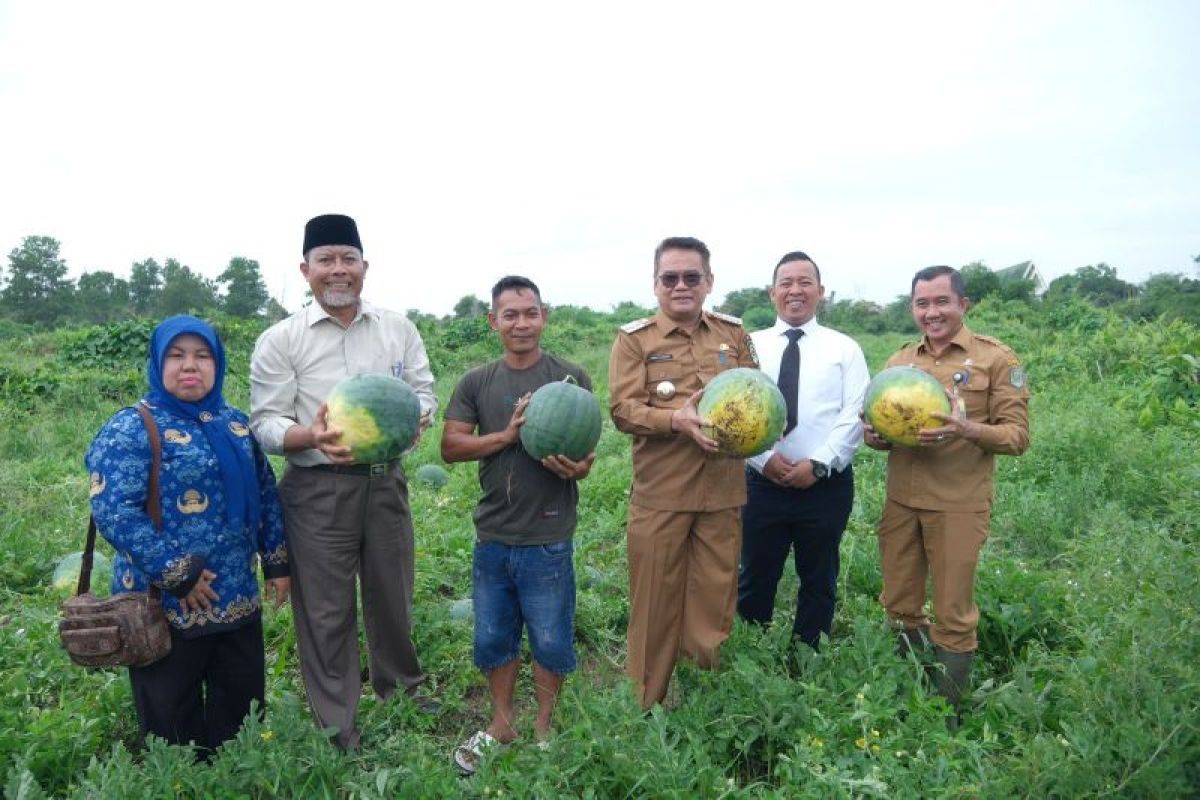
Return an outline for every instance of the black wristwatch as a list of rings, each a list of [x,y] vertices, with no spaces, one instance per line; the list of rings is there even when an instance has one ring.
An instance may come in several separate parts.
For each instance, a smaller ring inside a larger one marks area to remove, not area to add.
[[[829,465],[814,459],[810,459],[813,474],[816,479],[824,479],[828,477],[830,473]]]

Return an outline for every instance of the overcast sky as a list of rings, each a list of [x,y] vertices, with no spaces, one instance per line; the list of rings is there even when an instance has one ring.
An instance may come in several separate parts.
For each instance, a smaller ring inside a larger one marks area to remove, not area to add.
[[[30,234],[56,237],[74,275],[99,268],[126,275],[135,260],[172,257],[213,278],[236,254],[259,260],[269,288],[290,309],[300,306],[304,289],[298,270],[304,221],[317,213],[344,212],[358,218],[369,263],[366,297],[389,307],[447,313],[465,293],[483,297],[501,274],[525,274],[540,284],[546,301],[606,308],[624,299],[651,305],[652,248],[665,235],[698,235],[713,251],[714,301],[733,289],[766,284],[779,254],[803,248],[822,266],[827,291],[884,302],[905,291],[915,268],[982,260],[994,268],[1033,259],[1047,279],[1104,260],[1131,282],[1162,271],[1193,273],[1200,233],[1200,2],[1118,2],[782,3],[547,3],[55,2],[0,2],[0,248],[5,255]]]

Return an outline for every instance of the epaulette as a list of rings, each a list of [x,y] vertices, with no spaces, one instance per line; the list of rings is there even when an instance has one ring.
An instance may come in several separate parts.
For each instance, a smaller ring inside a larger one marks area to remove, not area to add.
[[[647,317],[638,320],[632,321],[620,326],[620,330],[623,332],[632,334],[647,327],[653,323],[653,317]]]
[[[973,334],[976,339],[983,341],[996,346],[1004,351],[1015,354],[1011,347],[1010,347],[1003,342],[996,338],[991,336],[980,334]]]
[[[709,315],[717,319],[737,325],[742,325],[742,319],[725,313],[710,310]]]

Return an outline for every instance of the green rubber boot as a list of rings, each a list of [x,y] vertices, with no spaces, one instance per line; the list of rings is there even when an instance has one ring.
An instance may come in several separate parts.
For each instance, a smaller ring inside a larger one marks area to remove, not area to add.
[[[974,654],[970,652],[964,653],[949,651],[937,646],[935,650],[937,664],[941,667],[933,674],[936,691],[945,698],[955,710],[955,714],[945,720],[949,731],[956,731],[961,723],[961,704],[962,696],[969,686],[969,680]]]

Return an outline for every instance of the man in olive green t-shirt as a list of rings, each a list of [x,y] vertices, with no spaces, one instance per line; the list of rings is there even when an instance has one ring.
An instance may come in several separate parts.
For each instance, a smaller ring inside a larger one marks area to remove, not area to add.
[[[493,287],[489,323],[500,335],[504,350],[502,358],[467,372],[456,387],[446,411],[441,453],[446,462],[480,460],[479,478],[483,493],[473,514],[478,538],[473,557],[474,661],[487,676],[493,707],[492,723],[455,749],[454,762],[465,773],[473,773],[485,747],[514,740],[513,703],[523,626],[528,629],[538,710],[535,732],[540,742],[548,738],[554,705],[565,674],[574,670],[573,625],[575,598],[572,537],[576,526],[577,482],[588,475],[595,453],[577,462],[560,455],[535,460],[520,446],[519,431],[530,395],[540,386],[572,376],[581,387],[591,390],[591,380],[582,368],[541,350],[540,340],[547,316],[537,286],[525,277],[507,276]]]

